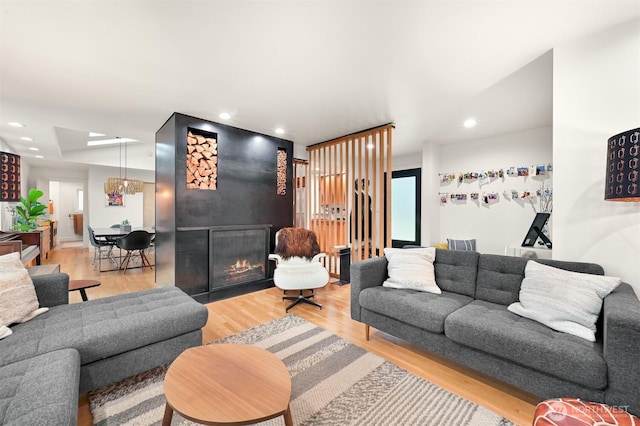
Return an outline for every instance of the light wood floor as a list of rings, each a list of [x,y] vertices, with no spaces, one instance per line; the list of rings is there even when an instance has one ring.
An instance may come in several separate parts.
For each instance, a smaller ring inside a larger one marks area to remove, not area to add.
[[[458,365],[372,328],[370,341],[366,341],[364,335],[364,325],[350,319],[350,304],[349,285],[340,286],[331,284],[316,291],[316,300],[323,305],[322,309],[307,305],[297,305],[290,312],[334,333],[369,351],[377,354],[403,368],[469,400],[486,407],[520,425],[531,425],[537,399],[531,395]],[[285,302],[281,301],[282,291],[275,287],[260,291],[208,304],[209,320],[203,331],[203,344],[281,317],[285,315]],[[101,286],[87,290],[88,299],[92,299],[155,287],[154,272],[148,268],[130,270],[124,275],[120,272],[98,272],[91,267],[89,248],[52,249],[49,259],[42,263],[60,263],[62,272],[69,273],[72,279],[96,279],[102,282]],[[92,425],[88,405],[87,394],[81,396],[79,404],[79,425]],[[82,302],[78,292],[70,293],[70,303]]]

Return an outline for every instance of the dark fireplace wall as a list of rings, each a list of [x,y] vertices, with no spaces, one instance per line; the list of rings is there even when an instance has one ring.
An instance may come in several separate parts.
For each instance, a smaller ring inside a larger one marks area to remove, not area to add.
[[[211,291],[209,256],[210,247],[206,238],[207,232],[202,230],[184,231],[185,228],[203,228],[215,226],[248,225],[271,225],[270,232],[271,250],[276,230],[293,225],[293,142],[286,140],[178,113],[174,113],[156,133],[156,280],[159,285],[175,285],[193,295]],[[187,136],[188,132],[217,141],[217,178],[213,189],[187,189]],[[283,150],[286,154],[286,189],[283,195],[282,186],[278,187],[278,164],[279,150],[281,159]]]

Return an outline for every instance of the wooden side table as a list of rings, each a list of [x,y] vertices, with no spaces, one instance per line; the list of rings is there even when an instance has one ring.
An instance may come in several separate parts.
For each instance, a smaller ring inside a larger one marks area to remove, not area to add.
[[[162,425],[170,425],[174,410],[187,419],[199,423],[209,425],[245,425],[283,416],[287,426],[293,426],[289,405],[291,390],[291,378],[286,366],[277,356],[266,350],[255,346],[236,344],[212,344],[187,349],[170,365],[164,380],[164,391],[167,402]]]
[[[100,282],[95,280],[84,279],[82,280],[69,280],[69,291],[76,291],[76,290],[80,291],[81,296],[83,301],[87,301],[88,299],[86,293],[86,289],[99,286],[102,284]]]

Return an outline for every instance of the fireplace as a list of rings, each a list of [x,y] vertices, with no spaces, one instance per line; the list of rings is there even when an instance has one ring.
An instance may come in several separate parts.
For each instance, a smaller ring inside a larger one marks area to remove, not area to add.
[[[210,246],[211,258],[210,262],[211,276],[209,291],[213,291],[217,289],[266,279],[268,267],[267,262],[269,243],[269,226],[259,226],[210,227]]]
[[[181,259],[176,265],[176,271],[179,277],[178,286],[198,301],[206,303],[273,286],[272,271],[268,259],[270,244],[271,224],[249,225],[182,227],[176,227],[176,245],[179,249],[176,253],[176,257]]]

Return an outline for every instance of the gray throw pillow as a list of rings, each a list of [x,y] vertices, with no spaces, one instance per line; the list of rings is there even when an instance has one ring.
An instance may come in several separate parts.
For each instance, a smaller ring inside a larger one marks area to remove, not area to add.
[[[447,241],[448,245],[448,249],[452,250],[471,251],[476,251],[476,240],[474,239],[459,240],[455,239],[449,239],[448,237]]]

